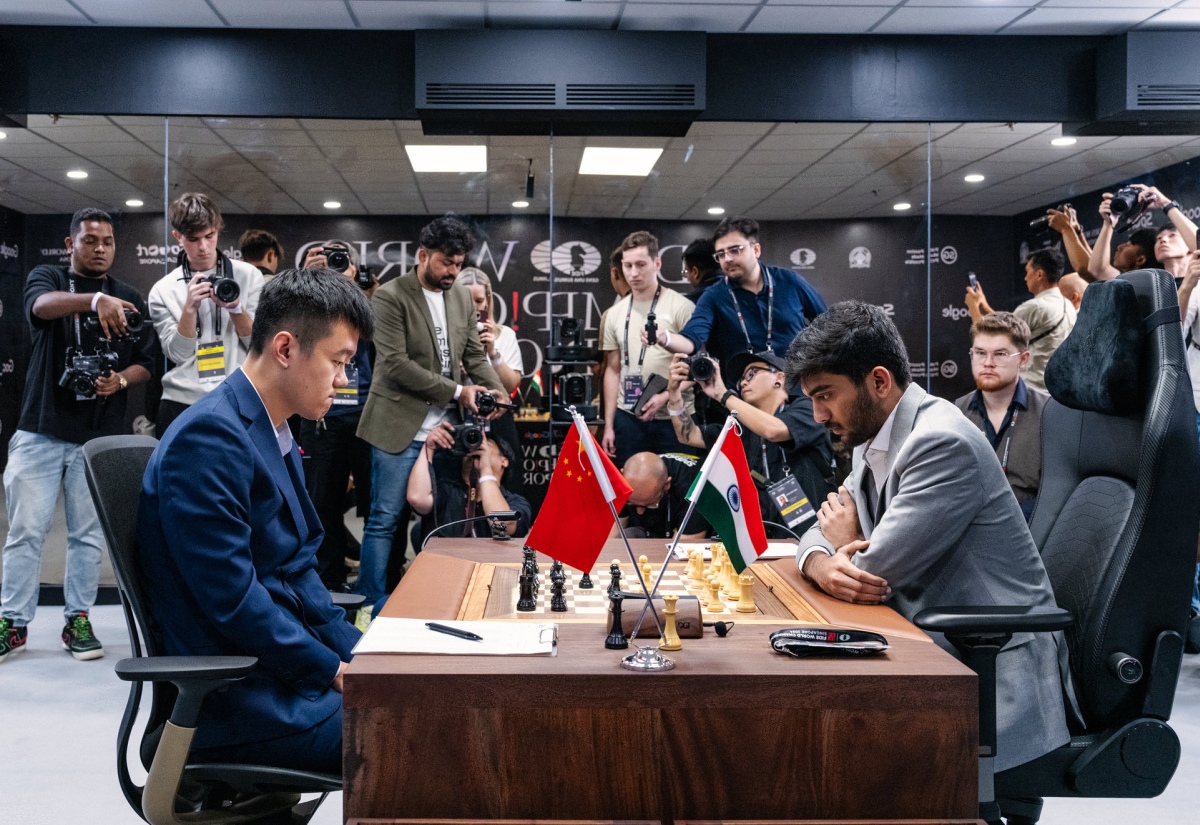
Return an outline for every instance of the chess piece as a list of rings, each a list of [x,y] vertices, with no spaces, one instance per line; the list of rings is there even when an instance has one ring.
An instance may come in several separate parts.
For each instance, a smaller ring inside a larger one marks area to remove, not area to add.
[[[516,608],[518,612],[532,612],[537,609],[536,592],[537,581],[536,576],[523,572],[519,577],[519,591],[520,595]]]
[[[677,631],[676,620],[678,595],[667,594],[663,596],[664,602],[664,633],[659,645],[659,649],[671,651],[682,649],[682,643]]]
[[[620,650],[628,648],[628,642],[623,632],[622,623],[622,604],[624,597],[619,590],[610,597],[611,627],[605,642],[606,649]]]
[[[652,586],[653,575],[651,566],[646,555],[640,555],[638,561],[642,580],[648,592]]]
[[[527,544],[523,549],[522,575],[528,575],[532,583],[533,592],[535,599],[540,587],[540,581],[539,568],[536,559],[536,552],[530,547]]]
[[[698,550],[693,549],[689,552],[688,575],[687,584],[694,590],[703,588],[702,572],[703,574],[703,560],[702,553]]]
[[[578,588],[587,590],[594,589],[594,585],[588,572],[584,572],[578,584]]]
[[[552,576],[550,610],[553,612],[567,612],[568,609],[564,595],[565,577],[561,576],[561,570],[559,576]]]
[[[710,574],[708,581],[708,598],[704,612],[717,613],[723,612],[724,607],[720,597],[719,586],[716,576]]]
[[[723,575],[724,579],[721,590],[726,595],[729,600],[734,601],[738,600],[739,596],[738,575],[734,569],[732,562],[726,556],[726,561],[723,570]]]
[[[620,592],[621,588],[621,576],[619,562],[615,560],[610,564],[610,574],[611,580],[606,594],[611,598],[615,594]]]
[[[736,612],[750,613],[756,612],[756,606],[753,599],[754,576],[747,571],[741,574],[738,579],[740,593],[740,597],[736,608]]]
[[[562,562],[556,559],[551,566],[550,574],[551,582],[558,578],[565,580],[565,571]]]

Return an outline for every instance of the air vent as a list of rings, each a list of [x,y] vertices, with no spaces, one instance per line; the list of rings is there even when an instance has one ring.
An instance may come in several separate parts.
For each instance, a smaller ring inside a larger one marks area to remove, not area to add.
[[[1137,88],[1137,106],[1146,107],[1172,109],[1200,107],[1200,85],[1190,84],[1178,84],[1162,85],[1140,84]]]
[[[697,93],[695,84],[622,84],[568,83],[566,87],[566,104],[570,106],[591,107],[638,107],[695,109]]]
[[[430,106],[477,106],[534,107],[556,105],[556,88],[554,83],[438,83],[430,82],[425,85],[425,105]]]

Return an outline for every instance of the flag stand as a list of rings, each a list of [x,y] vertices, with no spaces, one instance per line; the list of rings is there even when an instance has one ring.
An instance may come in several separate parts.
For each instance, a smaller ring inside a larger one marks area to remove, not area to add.
[[[691,517],[696,505],[696,500],[692,499],[676,533],[662,565],[655,577],[653,587],[647,598],[647,604],[643,608],[632,634],[635,638],[644,620],[647,607],[653,610],[652,601],[654,593],[656,593],[679,543],[682,530]],[[709,453],[710,457],[719,453],[729,430],[736,426],[740,430],[740,426],[737,422],[737,411],[730,410],[725,425]],[[694,485],[698,489],[703,486],[711,468],[711,461],[707,458]],[[662,626],[655,613],[656,622],[662,636]],[[632,550],[629,551],[632,559]]]
[[[590,463],[596,473],[596,477],[606,500],[646,599],[646,603],[638,623],[639,630],[647,608],[651,611],[661,639],[664,632],[662,622],[652,603],[650,591],[639,567],[614,503],[615,495],[596,450],[596,446],[583,418],[572,405],[569,409]],[[665,657],[654,646],[638,647],[636,652],[622,659],[621,667],[636,671],[662,671],[672,669],[675,663]],[[631,638],[636,639],[636,630]]]

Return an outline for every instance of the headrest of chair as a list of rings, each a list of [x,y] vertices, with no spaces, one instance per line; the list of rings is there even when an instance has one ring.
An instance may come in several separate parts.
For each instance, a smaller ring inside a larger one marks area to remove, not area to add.
[[[1075,327],[1049,360],[1045,373],[1045,383],[1051,395],[1066,407],[1112,415],[1129,415],[1139,411],[1143,405],[1139,374],[1146,332],[1134,286],[1127,281],[1116,279],[1092,283],[1085,291]]]

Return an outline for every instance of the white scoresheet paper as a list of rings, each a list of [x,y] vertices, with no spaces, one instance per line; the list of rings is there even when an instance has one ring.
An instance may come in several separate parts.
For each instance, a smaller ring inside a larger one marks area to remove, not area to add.
[[[437,624],[474,633],[482,637],[482,641],[464,639],[429,629],[424,619],[413,619],[380,617],[373,620],[368,629],[352,651],[354,655],[392,653],[467,655],[557,655],[557,623],[469,621],[437,620]]]

